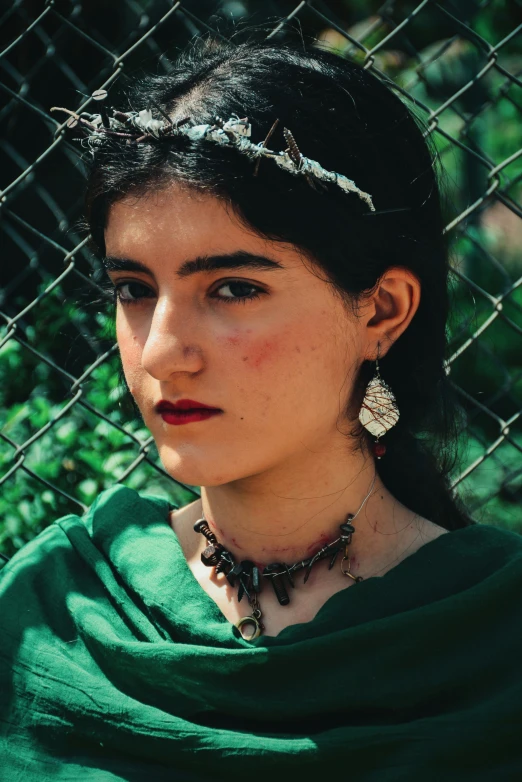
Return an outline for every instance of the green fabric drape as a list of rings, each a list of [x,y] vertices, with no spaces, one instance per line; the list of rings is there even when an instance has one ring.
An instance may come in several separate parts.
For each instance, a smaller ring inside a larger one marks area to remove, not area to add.
[[[192,575],[168,521],[169,501],[119,485],[102,492],[84,516],[69,515],[54,521],[0,570],[0,780],[31,782],[54,780],[202,780],[333,779],[338,773],[355,782],[522,781],[522,536],[487,525],[475,525],[443,535],[422,547],[382,577],[372,577],[331,597],[311,622],[289,626],[275,638],[263,636],[251,643],[244,641]]]

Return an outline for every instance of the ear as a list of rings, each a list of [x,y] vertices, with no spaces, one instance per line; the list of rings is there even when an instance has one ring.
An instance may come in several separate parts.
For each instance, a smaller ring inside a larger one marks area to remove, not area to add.
[[[403,267],[398,266],[388,268],[380,280],[375,290],[362,306],[361,311],[364,328],[364,359],[369,360],[375,360],[378,352],[380,357],[384,356],[392,345],[408,327],[419,306],[421,294],[421,285],[418,277],[409,270]]]

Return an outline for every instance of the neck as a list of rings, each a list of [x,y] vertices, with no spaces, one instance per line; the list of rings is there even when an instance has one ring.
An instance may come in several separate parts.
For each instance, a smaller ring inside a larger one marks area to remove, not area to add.
[[[354,568],[381,556],[398,538],[400,530],[411,523],[413,515],[390,494],[376,473],[374,460],[361,454],[355,454],[340,466],[324,461],[319,468],[314,461],[314,473],[289,469],[286,474],[252,476],[246,479],[213,487],[201,487],[201,511],[218,540],[239,561],[247,559],[254,562],[261,568],[276,562],[289,564],[312,556],[322,547],[339,537],[339,526],[349,514],[358,514],[353,522],[355,530],[350,548]],[[196,544],[202,551],[206,544],[202,537]]]

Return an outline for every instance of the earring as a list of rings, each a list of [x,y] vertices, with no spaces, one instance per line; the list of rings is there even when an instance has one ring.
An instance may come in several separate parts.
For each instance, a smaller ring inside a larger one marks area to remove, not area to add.
[[[379,370],[379,353],[380,343],[378,343],[378,350],[376,362],[376,371],[374,376],[368,383],[359,415],[359,420],[365,429],[377,438],[373,444],[373,452],[378,460],[386,453],[386,445],[379,442],[380,438],[398,422],[399,412],[394,394],[389,386],[382,380]]]

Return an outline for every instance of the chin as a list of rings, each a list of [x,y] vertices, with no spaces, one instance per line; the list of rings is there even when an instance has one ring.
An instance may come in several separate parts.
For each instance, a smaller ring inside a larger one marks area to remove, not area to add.
[[[161,462],[165,470],[172,478],[181,483],[191,486],[219,486],[234,480],[236,476],[227,475],[216,469],[216,464],[223,460],[223,457],[217,458],[215,454],[211,458],[203,459],[195,455],[191,457],[174,452],[171,448],[158,449]]]

